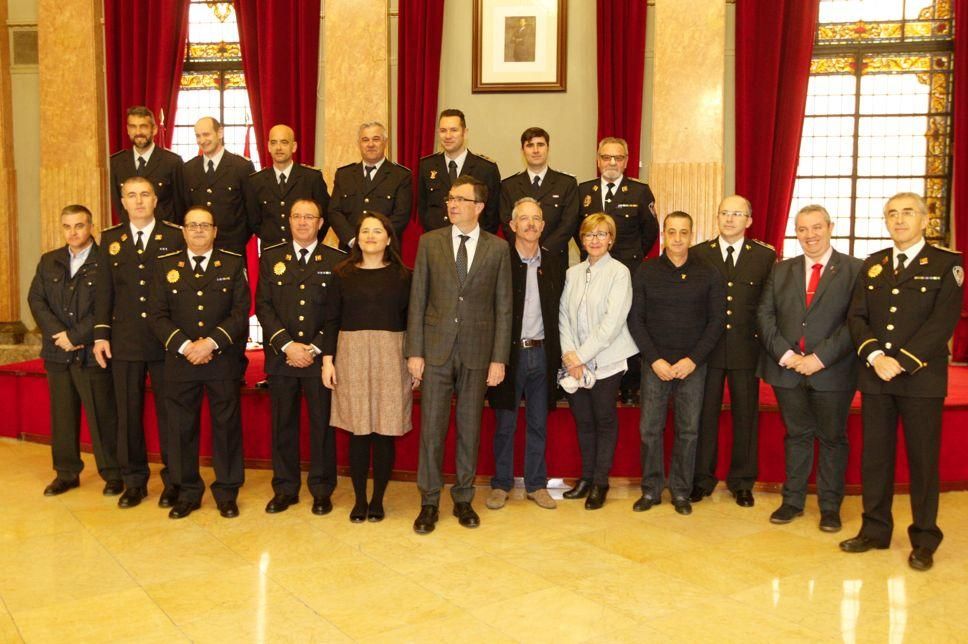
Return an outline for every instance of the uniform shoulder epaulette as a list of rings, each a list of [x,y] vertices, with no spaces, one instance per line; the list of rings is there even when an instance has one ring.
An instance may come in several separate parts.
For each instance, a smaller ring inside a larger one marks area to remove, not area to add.
[[[242,254],[227,250],[223,248],[219,248],[215,250],[217,250],[222,253],[237,257],[242,257]]]
[[[285,241],[281,241],[271,245],[263,247],[262,250],[263,253],[268,251],[285,245],[290,242]]]
[[[325,244],[321,244],[323,247],[339,254],[343,255],[347,255],[348,253],[347,251]]]
[[[939,250],[949,253],[957,255],[961,255],[961,252],[956,250],[952,249],[939,245],[933,245],[933,247]]]
[[[177,250],[179,251],[175,251],[171,252],[158,256],[158,259],[162,259],[174,256],[179,254],[183,252],[185,252],[181,250]]]
[[[269,168],[263,168],[262,170],[258,170],[254,171],[248,175],[248,179],[256,176],[260,174],[265,170]]]
[[[444,153],[440,152],[435,152],[430,154],[429,154],[420,158],[421,161],[425,160],[438,155],[442,155]]]
[[[559,174],[572,177],[577,179],[577,175],[574,175],[576,174],[565,171],[557,170],[553,170]]]
[[[338,170],[341,170],[353,168],[353,167],[358,164],[354,162],[354,163],[345,164],[345,165],[339,167]]]
[[[182,226],[166,220],[161,220],[162,224],[167,226],[178,230],[182,230]]]
[[[757,244],[770,250],[775,252],[775,247],[767,243],[757,239],[752,239],[750,240]]]
[[[486,155],[478,153],[471,153],[478,157],[482,159],[495,164],[496,166],[496,162],[492,159]]]
[[[119,223],[103,229],[102,228],[102,232],[106,232],[120,228],[125,225],[123,223]]]
[[[300,165],[305,168],[322,173],[322,169],[316,166],[305,164],[298,164],[296,165]]]
[[[130,153],[130,149],[122,149],[110,155],[110,159],[126,153]]]
[[[623,180],[632,183],[634,183],[642,185],[646,185],[645,182],[639,179],[633,177],[629,177],[625,176]]]

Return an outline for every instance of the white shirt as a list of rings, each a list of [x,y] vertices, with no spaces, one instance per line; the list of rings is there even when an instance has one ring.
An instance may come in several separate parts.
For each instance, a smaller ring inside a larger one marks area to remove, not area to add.
[[[90,251],[93,246],[93,241],[88,246],[76,254],[68,247],[70,262],[70,277],[73,278],[79,269],[85,262],[89,255]]]
[[[277,184],[279,183],[280,177],[281,174],[285,174],[287,182],[291,179],[292,174],[292,169],[294,164],[291,161],[288,166],[284,169],[280,170],[273,165],[273,171],[274,171]],[[217,168],[217,161],[216,166]]]
[[[475,256],[477,243],[479,239],[481,230],[478,224],[473,230],[468,233],[464,233],[456,226],[452,225],[452,240],[455,263],[461,240],[459,235],[468,235],[469,239],[466,241],[467,263],[468,274],[469,273]]]
[[[139,230],[142,234],[142,242],[145,248],[147,247],[157,220],[153,218],[150,223],[143,228],[137,229],[133,222],[129,222],[129,226],[132,238],[132,243],[136,244]]]
[[[217,170],[225,151],[225,147],[221,147],[217,153],[213,156],[203,155],[203,168],[206,172],[208,169],[209,161],[212,161],[214,165],[214,169]]]
[[[150,160],[150,158],[155,148],[153,141],[146,152],[140,153],[134,148],[132,150],[134,157],[135,167],[138,168],[138,160],[142,157],[145,161],[145,166]]]
[[[539,177],[540,181],[539,186],[544,186],[544,181],[548,171],[547,165],[540,173],[535,173],[528,169],[527,172],[529,179],[529,184],[533,185],[535,177]]]
[[[726,241],[722,236],[719,236],[719,243],[722,256],[724,263],[726,262],[728,255],[727,248],[730,247],[734,248],[733,257],[734,266],[738,263],[738,259],[745,241],[745,237],[740,238],[731,244]]]
[[[898,255],[903,253],[906,257],[905,262],[905,268],[911,265],[912,262],[915,258],[922,250],[926,244],[926,240],[922,237],[920,241],[903,251],[894,246],[892,250],[893,267],[896,270],[898,266]]]
[[[366,176],[366,169],[368,165],[374,168],[370,175],[371,180],[375,177],[379,170],[382,166],[386,158],[381,158],[378,162],[371,164],[365,161],[361,161],[362,168],[364,179]],[[461,165],[460,163],[458,166],[458,174]]]
[[[621,184],[624,179],[624,174],[614,181],[610,182],[604,178],[600,179],[602,205],[603,211],[607,205],[605,202],[608,190],[608,184],[613,183],[613,190],[614,194],[618,193]]]
[[[203,271],[206,270],[214,249],[210,248],[207,252],[201,255],[205,259],[203,259],[201,267]],[[196,254],[189,249],[185,249],[189,260],[188,266],[193,270],[195,270],[195,260]],[[184,355],[186,348],[191,342],[187,340],[179,347],[178,353]],[[210,337],[207,339],[214,345],[216,352],[219,348],[218,343]]]
[[[300,250],[304,248],[309,252],[306,255],[307,258],[311,257],[314,251],[318,244],[318,241],[313,241],[310,245],[306,246],[302,246],[297,242],[293,241],[292,243],[296,258],[301,260]]]
[[[449,174],[450,168],[450,162],[453,161],[456,163],[456,173],[458,177],[460,175],[468,153],[466,147],[458,157],[451,158],[444,152],[445,168]]]
[[[831,246],[822,257],[816,260],[811,259],[804,255],[803,258],[805,265],[805,292],[809,287],[814,264],[821,264],[821,269],[820,274],[822,278],[833,252],[833,247]]]

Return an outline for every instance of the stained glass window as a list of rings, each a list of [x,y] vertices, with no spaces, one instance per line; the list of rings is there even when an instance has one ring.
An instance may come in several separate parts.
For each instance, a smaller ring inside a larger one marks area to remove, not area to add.
[[[891,244],[884,226],[882,209],[887,198],[900,191],[910,191],[925,195],[929,210],[928,240],[943,244],[948,242],[951,165],[951,107],[953,59],[953,22],[950,0],[821,0],[817,35],[811,69],[798,170],[783,251],[785,258],[801,253],[794,232],[794,214],[803,206],[814,202],[826,206],[835,222],[833,245],[840,251],[862,257]]]

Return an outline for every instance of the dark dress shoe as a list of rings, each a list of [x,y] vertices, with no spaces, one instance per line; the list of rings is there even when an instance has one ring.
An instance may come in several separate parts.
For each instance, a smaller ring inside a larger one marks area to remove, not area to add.
[[[585,501],[585,510],[596,510],[602,508],[605,503],[609,486],[591,485],[588,495]]]
[[[122,480],[110,480],[105,483],[102,493],[105,496],[116,496],[121,494],[124,490],[124,484]]]
[[[220,515],[224,518],[235,518],[239,516],[239,509],[236,500],[228,500],[217,504]]]
[[[736,504],[742,507],[754,507],[754,498],[751,490],[739,490],[732,493],[734,494]]]
[[[366,521],[368,513],[368,504],[364,501],[357,501],[351,511],[349,517],[350,521],[354,523],[361,523]]]
[[[711,492],[707,491],[700,487],[696,486],[692,489],[689,498],[690,502],[695,503],[701,502],[703,498],[710,496]]]
[[[429,534],[435,529],[435,525],[439,517],[438,507],[434,505],[423,505],[419,514],[413,525],[414,531],[418,534]]]
[[[822,511],[819,525],[819,529],[822,531],[831,533],[840,531],[842,527],[841,519],[838,512],[832,511]]]
[[[803,510],[790,504],[784,503],[770,515],[770,522],[774,524],[787,524],[793,521],[794,519],[803,515]]]
[[[562,496],[567,499],[580,499],[587,496],[591,487],[591,483],[583,479],[579,479],[576,483],[575,486],[564,492]]]
[[[925,547],[915,547],[909,556],[908,560],[909,566],[913,569],[920,571],[928,571],[933,565],[933,553]]]
[[[371,501],[368,507],[367,518],[369,522],[379,522],[383,520],[385,516],[384,508],[382,502]]]
[[[298,495],[277,494],[277,492],[268,503],[265,509],[266,512],[272,514],[282,512],[292,505],[297,504],[299,500]]]
[[[887,549],[889,544],[883,545],[870,538],[863,535],[858,535],[856,537],[840,542],[839,546],[842,551],[850,553],[861,553],[866,552],[872,549]]]
[[[682,515],[690,515],[692,512],[692,507],[690,502],[687,497],[680,497],[678,498],[674,498],[673,501],[674,508],[676,512]]]
[[[172,506],[168,516],[172,519],[181,519],[187,517],[195,510],[199,509],[201,506],[201,501],[178,501]]]
[[[633,511],[638,512],[644,512],[661,503],[661,499],[654,498],[650,495],[643,494],[633,505]]]
[[[314,501],[312,507],[312,513],[320,516],[328,514],[332,511],[333,507],[330,496],[320,496],[314,497]]]
[[[130,508],[138,506],[147,495],[146,487],[140,486],[138,487],[130,487],[125,490],[118,500],[118,508]]]
[[[169,486],[164,489],[158,500],[158,506],[162,508],[170,508],[177,502],[179,494],[179,489],[174,486]]]
[[[478,515],[473,509],[469,502],[459,502],[454,504],[453,513],[455,517],[457,517],[460,525],[467,528],[477,528],[480,524],[480,519]]]
[[[67,480],[56,478],[44,489],[44,496],[54,496],[62,494],[71,489],[79,487],[79,479]]]

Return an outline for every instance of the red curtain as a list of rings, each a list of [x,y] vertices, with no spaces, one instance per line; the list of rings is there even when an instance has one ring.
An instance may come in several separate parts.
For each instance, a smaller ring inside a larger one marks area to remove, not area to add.
[[[643,0],[597,0],[598,139],[610,136],[625,138],[629,146],[629,158],[626,172],[629,177],[638,178],[642,116],[642,98],[644,78],[647,1]]]
[[[188,23],[188,0],[105,0],[105,33],[109,147],[112,153],[128,146],[124,114],[127,108],[136,105],[144,105],[154,112],[157,121],[164,117],[165,130],[160,130],[157,143],[167,148],[171,143],[176,103],[183,63]]]
[[[299,145],[294,157],[302,163],[314,165],[320,21],[320,0],[233,0],[238,20],[244,72],[246,77],[258,154],[264,164],[268,131],[274,125],[282,123],[292,127]]]
[[[414,177],[414,206],[410,223],[404,235],[402,250],[405,263],[412,266],[415,259],[418,238],[422,231],[416,215],[417,182],[417,169],[420,158],[435,151],[436,123],[444,8],[444,0],[406,0],[400,3],[398,25],[399,57],[398,81],[397,148],[397,162],[412,170]]]
[[[963,253],[968,252],[968,0],[955,0],[954,7],[955,29],[955,38],[953,116],[953,173],[952,188],[953,204],[952,215],[955,233],[955,247]],[[959,362],[968,362],[968,288],[963,303],[961,319],[955,330],[952,355],[953,360]]]
[[[751,231],[752,236],[773,245],[781,250],[792,198],[799,153],[809,76],[809,69],[816,29],[819,3],[815,0],[736,0],[736,192],[746,197],[752,203],[754,216]]]

